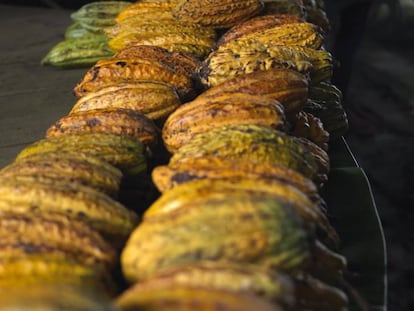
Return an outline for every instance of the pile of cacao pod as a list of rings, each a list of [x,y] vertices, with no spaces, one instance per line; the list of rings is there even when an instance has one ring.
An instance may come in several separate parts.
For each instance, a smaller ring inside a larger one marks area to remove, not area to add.
[[[99,56],[74,88],[76,99],[71,111],[49,127],[44,138],[23,149],[12,163],[0,170],[0,217],[3,246],[0,251],[0,287],[24,283],[46,289],[33,297],[43,297],[51,310],[63,310],[53,296],[59,289],[74,301],[69,310],[257,310],[350,310],[355,301],[346,279],[347,261],[340,251],[340,238],[330,222],[329,209],[319,192],[328,180],[330,160],[327,152],[331,141],[342,136],[347,131],[347,119],[341,103],[341,92],[330,81],[334,67],[332,55],[323,47],[330,26],[321,1],[282,0],[142,0],[118,7],[111,1],[94,2],[80,9],[72,18],[80,25],[73,33],[94,32],[103,37],[113,53]],[[129,187],[133,188],[148,177],[157,194],[149,203],[135,195],[124,203],[122,193]],[[64,56],[54,63],[68,68],[93,60],[86,44],[85,50],[73,58]],[[6,291],[0,301],[15,306],[14,292]],[[35,304],[39,298],[26,301]]]

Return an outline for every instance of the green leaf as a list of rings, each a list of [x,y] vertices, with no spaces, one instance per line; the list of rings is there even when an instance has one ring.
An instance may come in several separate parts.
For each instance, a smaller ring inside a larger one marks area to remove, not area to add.
[[[386,262],[386,248],[383,230],[367,176],[357,163],[344,139],[331,146],[330,154],[332,163],[331,171],[328,177],[328,182],[324,188],[322,194],[327,203],[330,218],[341,239],[341,252],[348,260],[348,265],[352,276],[349,282],[371,306],[372,310],[386,310],[387,283]]]

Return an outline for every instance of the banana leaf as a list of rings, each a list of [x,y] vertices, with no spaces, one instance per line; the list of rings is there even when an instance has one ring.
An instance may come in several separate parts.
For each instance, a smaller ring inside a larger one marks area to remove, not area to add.
[[[327,183],[322,192],[323,196],[327,203],[328,209],[332,222],[341,238],[341,252],[347,257],[349,269],[351,273],[351,284],[369,305],[371,311],[385,311],[387,298],[386,247],[384,233],[368,179],[363,169],[359,166],[348,145],[343,138],[330,145],[331,169]]]

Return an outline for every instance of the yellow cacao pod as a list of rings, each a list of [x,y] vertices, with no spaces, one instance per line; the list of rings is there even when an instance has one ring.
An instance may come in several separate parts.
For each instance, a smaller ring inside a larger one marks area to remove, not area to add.
[[[241,74],[227,80],[208,89],[200,94],[195,100],[203,99],[207,100],[221,94],[233,95],[239,93],[250,95],[259,95],[268,97],[278,101],[283,105],[286,116],[291,121],[296,119],[296,114],[302,110],[308,99],[308,82],[306,77],[302,74],[294,70],[283,68],[274,68],[276,69],[261,70],[255,71],[251,73]]]
[[[142,113],[151,119],[155,120],[164,119],[182,103],[174,87],[166,83],[154,81],[138,81],[135,82],[110,84],[95,91],[90,92],[78,99],[70,112],[70,114],[99,109],[114,109],[116,108],[133,110]]]
[[[128,136],[137,140],[150,147],[153,147],[157,144],[159,136],[159,131],[154,122],[141,113],[134,110],[119,108],[108,108],[104,109],[89,110],[70,114],[62,117],[46,130],[46,137],[57,137],[63,135],[68,135],[78,133],[111,133]]]
[[[174,17],[181,21],[217,28],[229,28],[258,14],[263,8],[263,3],[259,0],[243,0],[245,1],[229,0],[180,0],[172,11]]]
[[[173,112],[167,119],[163,126],[162,133],[163,142],[168,150],[172,153],[176,152],[179,148],[190,141],[196,134],[208,131],[218,126],[236,124],[254,124],[266,126],[284,131],[286,130],[286,120],[283,108],[278,101],[269,98],[265,96],[246,96],[245,94],[236,93],[232,94],[226,94],[212,98],[199,99],[186,103]]]
[[[183,98],[193,93],[193,83],[190,77],[186,75],[178,73],[171,67],[157,60],[112,58],[97,62],[93,67],[89,69],[74,89],[75,94],[79,97],[83,96],[91,92],[114,83],[125,83],[143,81],[156,81],[166,83],[177,89],[178,94]]]

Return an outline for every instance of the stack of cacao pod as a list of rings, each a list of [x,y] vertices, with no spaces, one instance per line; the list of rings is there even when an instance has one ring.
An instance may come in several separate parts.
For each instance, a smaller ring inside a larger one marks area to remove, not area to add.
[[[14,163],[2,170],[0,177],[6,199],[8,193],[23,194],[19,200],[2,199],[6,217],[24,217],[12,214],[10,201],[22,211],[34,210],[39,223],[58,222],[51,217],[66,217],[70,224],[83,223],[113,250],[104,251],[116,260],[102,259],[86,241],[73,247],[76,255],[83,258],[81,267],[87,271],[69,277],[63,272],[51,273],[75,284],[73,288],[99,288],[104,278],[104,292],[111,292],[113,270],[118,259],[127,288],[112,301],[119,310],[221,310],[349,310],[349,295],[344,289],[347,261],[339,252],[340,240],[329,219],[329,210],[319,192],[328,179],[329,167],[328,142],[343,135],[347,128],[341,93],[330,81],[334,66],[332,55],[324,49],[325,33],[330,29],[321,1],[280,0],[141,0],[122,9],[108,22],[94,23],[106,26],[98,31],[110,39],[108,43],[115,53],[96,61],[74,88],[77,99],[71,111],[47,130],[46,138],[35,143],[21,152]],[[141,210],[142,201],[131,201],[127,208],[117,201],[124,176],[139,175],[146,170],[147,160],[156,157],[151,173],[153,183],[161,194],[143,213],[141,223],[133,210]],[[40,236],[35,258],[42,265],[49,264],[42,255],[56,246],[48,238]],[[78,258],[59,245],[58,258],[64,263],[68,258],[79,265]],[[88,195],[92,192],[105,197],[99,204]],[[102,272],[89,271],[92,261],[95,268],[103,266]],[[23,266],[33,258],[25,254]],[[42,273],[41,278],[46,279],[50,272]],[[33,239],[20,243],[33,244]],[[12,276],[5,280],[17,280]]]

